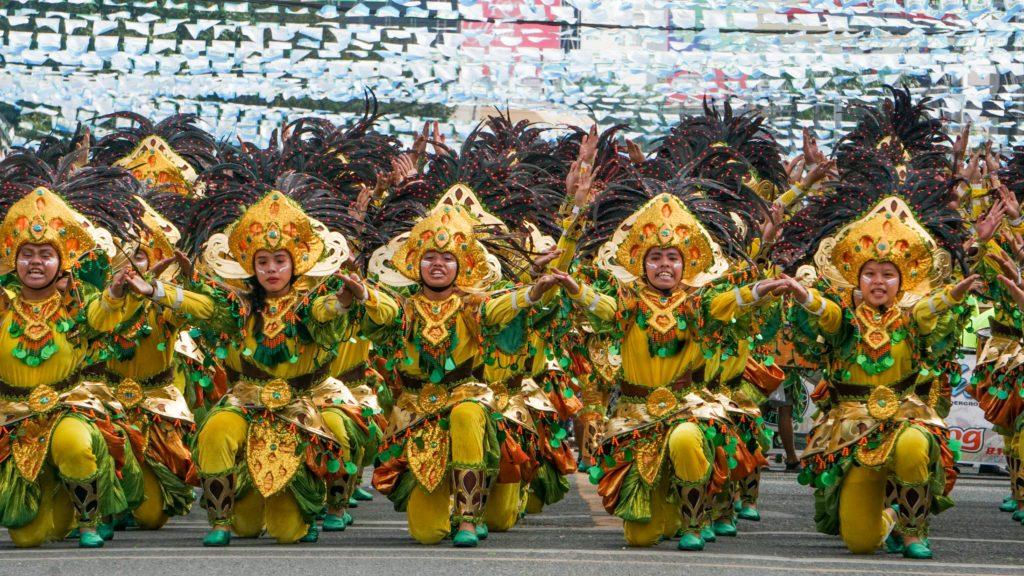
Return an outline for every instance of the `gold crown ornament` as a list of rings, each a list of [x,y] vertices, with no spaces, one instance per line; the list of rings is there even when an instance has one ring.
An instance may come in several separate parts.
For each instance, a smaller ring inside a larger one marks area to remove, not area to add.
[[[846,225],[835,234],[822,240],[815,254],[814,261],[821,274],[840,289],[858,287],[861,268],[869,261],[887,262],[897,266],[901,276],[900,294],[903,299],[900,305],[909,305],[931,292],[948,278],[952,270],[951,255],[941,248],[925,227],[919,222],[911,209],[901,197],[889,196],[879,202],[861,218]]]
[[[110,254],[114,253],[112,239],[108,231],[95,226],[84,216],[70,207],[61,197],[43,186],[35,189],[13,204],[0,225],[0,235],[3,245],[0,261],[0,273],[7,273],[15,269],[18,250],[25,244],[48,244],[54,247],[60,255],[62,272],[73,268],[76,262],[99,248]]]
[[[420,265],[424,255],[430,251],[452,254],[458,263],[458,271],[455,281],[457,287],[471,289],[483,289],[500,279],[501,269],[497,259],[490,255],[478,238],[475,228],[480,222],[465,209],[457,204],[439,203],[408,232],[400,235],[374,253],[369,266],[370,273],[384,283],[393,286],[402,286],[421,282]]]
[[[699,287],[723,276],[730,269],[730,262],[719,245],[701,223],[677,196],[663,193],[650,200],[641,208],[621,223],[613,234],[611,239],[600,248],[597,257],[597,265],[611,273],[622,282],[633,282],[645,276],[645,256],[651,248],[677,248],[683,258],[682,282],[690,286]]]
[[[157,135],[150,135],[143,139],[131,153],[113,164],[127,169],[139,180],[146,183],[150,187],[162,187],[179,194],[187,196],[191,194],[193,185],[198,176],[197,171],[164,140]]]
[[[346,240],[342,234],[328,230],[324,224],[308,216],[299,204],[282,192],[273,189],[257,202],[247,208],[240,218],[223,233],[213,235],[207,242],[204,251],[204,260],[213,271],[225,279],[242,279],[254,276],[254,256],[261,250],[272,252],[285,249],[291,256],[294,276],[329,276],[338,270],[348,259],[351,253]]]

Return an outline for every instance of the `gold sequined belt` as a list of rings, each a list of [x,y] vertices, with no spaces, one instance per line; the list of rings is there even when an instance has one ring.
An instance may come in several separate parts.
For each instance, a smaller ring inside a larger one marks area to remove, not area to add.
[[[40,385],[37,385],[30,388],[16,387],[0,381],[0,398],[16,401],[22,401],[28,398],[34,389]],[[71,389],[78,385],[80,375],[76,374],[61,381],[47,385],[53,390],[59,394]]]
[[[866,401],[878,386],[843,383],[832,383],[832,393],[834,401]],[[930,381],[919,385],[916,384],[917,375],[915,374],[899,382],[884,386],[901,398],[912,392],[922,395],[927,395],[931,386]]]

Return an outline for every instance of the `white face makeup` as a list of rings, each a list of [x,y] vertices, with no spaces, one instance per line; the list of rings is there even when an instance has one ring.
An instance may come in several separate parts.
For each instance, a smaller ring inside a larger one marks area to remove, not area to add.
[[[859,288],[864,302],[877,308],[887,307],[894,304],[899,291],[901,279],[899,270],[894,264],[887,262],[880,262],[872,260],[864,264],[861,271]]]
[[[426,286],[435,290],[442,290],[451,286],[455,281],[458,271],[458,263],[454,255],[447,252],[427,251],[421,260],[420,267],[421,279]]]
[[[664,249],[658,248],[651,248],[645,256],[645,270],[648,283],[656,289],[665,291],[672,290],[678,285],[682,277],[683,265],[682,255],[676,247]]]
[[[292,277],[292,260],[289,252],[285,250],[280,250],[273,252],[265,250],[260,250],[255,254],[253,262],[257,280],[269,296],[278,296],[288,291]]]
[[[51,284],[59,273],[60,263],[60,256],[56,249],[49,244],[36,244],[26,243],[20,247],[16,260],[16,271],[20,280],[25,287],[35,290],[43,289]]]

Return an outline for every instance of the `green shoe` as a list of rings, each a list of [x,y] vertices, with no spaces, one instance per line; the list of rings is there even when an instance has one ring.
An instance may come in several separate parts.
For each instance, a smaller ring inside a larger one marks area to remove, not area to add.
[[[743,506],[737,513],[738,518],[749,521],[759,522],[761,518],[758,509],[747,506]]]
[[[301,538],[300,538],[299,542],[306,543],[316,543],[319,538],[319,530],[315,524],[310,524],[306,534]]]
[[[886,552],[892,554],[900,554],[904,552],[904,547],[902,537],[894,532],[885,539],[885,544]]]
[[[348,503],[348,507],[351,508],[357,508],[359,504],[359,501],[355,498],[350,498]]]
[[[1017,521],[1019,522],[1024,521],[1024,510],[1017,510],[1011,515],[1012,520]]]
[[[79,548],[100,548],[104,546],[105,540],[98,532],[90,531],[81,532],[79,536]]]
[[[353,494],[354,499],[361,501],[369,501],[373,500],[373,495],[368,491],[362,488],[356,488]]]
[[[137,528],[138,524],[133,515],[129,513],[125,513],[115,516],[112,525],[113,530],[118,531],[123,531],[129,528]]]
[[[346,511],[344,514],[343,518],[346,523],[347,526],[352,526],[354,523],[354,519],[352,515]]]
[[[706,541],[699,536],[689,532],[682,535],[677,545],[677,549],[685,551],[700,551],[704,549]]]
[[[714,542],[718,539],[713,529],[709,526],[704,526],[701,530],[700,535],[702,539],[706,542]],[[682,535],[683,534],[677,533],[681,538]]]
[[[721,521],[716,521],[712,524],[712,528],[715,534],[719,536],[726,536],[735,537],[737,534],[737,529],[735,523],[730,520],[719,520]]]
[[[479,540],[486,540],[489,534],[489,529],[486,523],[482,523],[476,526],[476,535]]]
[[[331,514],[329,513],[325,515],[323,522],[323,531],[328,532],[338,532],[345,531],[349,524],[345,519],[345,514],[341,515]]]
[[[1003,512],[1015,512],[1018,510],[1016,501],[1011,498],[1011,499],[1003,501],[999,508]]]
[[[733,504],[733,511],[738,512],[742,510],[744,506],[741,500],[735,500]]]
[[[105,541],[109,541],[114,539],[114,528],[113,524],[103,522],[97,525],[96,533],[100,535]]]
[[[933,556],[929,546],[922,542],[915,542],[906,546],[903,551],[904,558],[913,559],[931,559]]]
[[[479,543],[479,539],[474,531],[464,530],[459,530],[453,538],[453,547],[466,548],[477,547]]]
[[[203,546],[212,547],[224,547],[229,545],[231,540],[231,533],[227,530],[219,530],[213,529],[203,538]]]

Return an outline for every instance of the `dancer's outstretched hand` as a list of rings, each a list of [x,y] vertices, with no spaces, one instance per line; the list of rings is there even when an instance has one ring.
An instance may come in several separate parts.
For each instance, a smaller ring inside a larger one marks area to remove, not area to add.
[[[1001,274],[996,277],[1005,286],[1007,291],[1013,299],[1016,304],[1021,307],[1024,307],[1024,288],[1014,279],[1009,278],[1006,276]]]
[[[971,274],[953,286],[950,290],[950,295],[954,300],[959,301],[963,299],[969,291],[979,291],[984,288],[984,284],[980,279],[980,274]]]
[[[347,274],[340,272],[335,275],[341,280],[342,285],[335,294],[336,297],[341,306],[346,308],[350,306],[354,300],[362,301],[366,300],[368,293],[360,277],[356,274]]]

